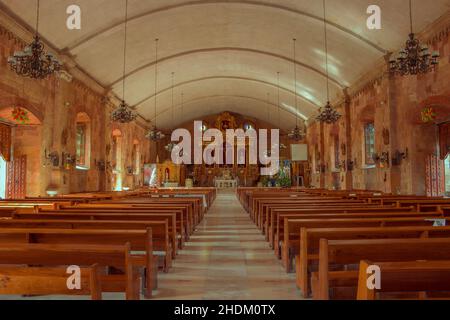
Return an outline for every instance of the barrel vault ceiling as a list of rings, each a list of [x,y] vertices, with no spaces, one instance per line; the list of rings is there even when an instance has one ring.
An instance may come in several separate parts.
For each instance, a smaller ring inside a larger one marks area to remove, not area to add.
[[[326,103],[326,89],[322,0],[256,0],[252,1],[216,0],[129,0],[128,48],[126,74],[126,100],[147,120],[154,121],[154,108],[155,38],[160,38],[157,92],[157,126],[172,129],[182,122],[223,111],[236,112],[267,121],[286,129],[295,125],[295,91],[298,93],[298,116],[305,120],[316,115],[319,107]],[[41,34],[55,48],[73,57],[77,64],[104,87],[112,90],[118,97],[122,97],[122,73],[125,0],[41,0]],[[334,100],[340,97],[344,88],[353,84],[361,76],[372,68],[388,51],[397,51],[403,44],[409,31],[408,0],[328,0],[327,20],[329,40],[331,96]],[[415,28],[419,32],[450,9],[450,0],[437,0],[429,1],[413,0]],[[0,0],[0,8],[28,26],[34,26],[36,0]],[[73,3],[82,8],[82,29],[74,31],[66,29],[66,8]],[[367,7],[373,3],[382,8],[382,30],[373,31],[366,28]],[[297,63],[298,83],[296,91],[294,81],[292,40],[297,37]],[[174,95],[175,111],[172,116],[171,72],[174,72]],[[280,72],[280,117],[278,111],[277,72]],[[184,93],[184,103],[181,109],[181,93]]]

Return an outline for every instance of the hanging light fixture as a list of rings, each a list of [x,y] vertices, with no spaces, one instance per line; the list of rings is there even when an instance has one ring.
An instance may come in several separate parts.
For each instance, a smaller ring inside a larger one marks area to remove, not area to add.
[[[157,119],[157,92],[158,70],[158,45],[159,39],[155,39],[155,47],[156,53],[155,68],[154,99],[154,124],[152,128],[147,134],[147,138],[155,142],[159,141],[165,138],[165,136],[161,131],[157,129],[156,123]]]
[[[125,0],[125,23],[123,53],[123,77],[122,86],[123,84],[122,100],[121,104],[112,112],[111,117],[111,121],[126,124],[124,123],[129,123],[137,119],[137,113],[128,106],[125,101],[126,77],[126,68],[127,46],[127,37],[128,15],[128,0]]]
[[[294,86],[295,100],[296,120],[296,124],[295,128],[291,130],[291,131],[288,135],[289,139],[296,141],[300,141],[305,137],[305,133],[299,126],[298,108],[297,97],[297,72],[296,51],[296,40],[294,37],[293,42],[293,51],[294,55],[293,59],[294,63]]]
[[[28,77],[34,79],[44,79],[56,72],[60,71],[62,65],[52,53],[44,51],[44,45],[39,35],[40,2],[40,0],[37,0],[37,9],[36,26],[34,40],[21,51],[16,51],[13,56],[8,58],[8,62],[12,70],[16,72],[19,76]]]
[[[332,124],[336,123],[341,118],[341,114],[331,106],[330,99],[329,75],[328,54],[328,43],[327,34],[326,11],[326,0],[323,0],[323,6],[324,18],[323,16],[324,24],[324,28],[325,50],[326,78],[327,96],[327,102],[325,107],[320,109],[319,112],[320,113],[316,120],[323,123]]]
[[[393,57],[390,61],[390,72],[393,74],[398,74],[402,76],[425,74],[434,71],[439,62],[440,55],[437,51],[430,54],[428,46],[421,44],[419,40],[415,36],[413,29],[412,2],[413,1],[409,0],[410,24],[410,31],[409,38],[406,42],[406,47],[398,53],[397,58]]]
[[[277,100],[278,106],[277,104],[278,114],[278,127],[280,131],[281,129],[281,113],[280,94],[280,72],[277,72]],[[288,149],[287,148],[287,146],[285,144],[281,143],[280,142],[279,148],[280,146],[280,150]]]
[[[174,72],[172,72],[172,89],[171,87],[172,95],[172,111],[171,109],[172,115],[171,114],[172,119],[172,123],[174,123]],[[177,145],[172,142],[169,142],[165,147],[166,150],[170,153],[172,152]]]

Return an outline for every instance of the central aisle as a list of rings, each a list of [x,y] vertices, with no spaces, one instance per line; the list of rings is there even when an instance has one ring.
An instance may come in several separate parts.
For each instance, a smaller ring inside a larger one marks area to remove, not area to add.
[[[217,196],[216,201],[195,233],[177,257],[172,268],[168,274],[159,274],[159,290],[155,294],[155,298],[164,299],[228,299],[233,300],[246,299],[287,299],[291,300],[300,298],[295,282],[295,274],[286,274],[262,235],[250,219],[236,198],[235,194],[230,191],[222,191]]]

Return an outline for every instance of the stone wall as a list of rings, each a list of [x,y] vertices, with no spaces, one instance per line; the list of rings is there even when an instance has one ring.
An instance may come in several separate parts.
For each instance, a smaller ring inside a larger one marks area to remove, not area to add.
[[[30,112],[42,123],[38,126],[18,126],[13,129],[13,147],[15,156],[27,155],[27,196],[45,196],[48,189],[55,189],[62,193],[69,193],[112,190],[111,170],[107,166],[106,170],[102,170],[97,165],[101,160],[107,164],[112,162],[111,155],[107,152],[111,142],[112,131],[115,127],[110,123],[109,116],[110,112],[114,106],[108,98],[108,93],[92,80],[84,81],[71,76],[71,69],[61,77],[53,76],[46,80],[33,80],[17,76],[10,68],[7,62],[8,57],[16,50],[22,49],[25,43],[8,30],[0,26],[0,110],[5,108],[20,107]],[[76,115],[81,112],[86,113],[90,119],[91,129],[90,150],[91,156],[88,170],[79,170],[74,167],[68,168],[48,164],[45,158],[45,151],[49,153],[56,152],[62,160],[63,153],[75,156],[76,152]],[[145,137],[145,130],[142,125],[131,124],[119,126],[123,136],[123,147],[120,155],[124,168],[131,165],[131,149],[134,142],[138,143],[141,155],[140,163],[142,167],[144,162],[149,161],[150,146]],[[142,177],[135,175],[127,175],[124,170],[120,170],[125,184],[131,188],[136,187],[142,183]]]
[[[345,100],[336,105],[343,116],[337,125],[332,126],[313,123],[309,124],[308,133],[309,150],[312,163],[315,156],[315,150],[323,150],[316,158],[323,165],[322,172],[314,171],[311,183],[313,187],[334,189],[333,176],[337,174],[331,171],[330,155],[334,154],[333,137],[337,134],[342,144],[341,158],[346,161],[339,171],[341,182],[338,189],[363,189],[405,194],[426,194],[426,160],[428,156],[439,154],[437,132],[438,124],[450,120],[450,43],[448,35],[450,18],[448,17],[425,31],[420,37],[429,44],[431,51],[438,50],[441,55],[440,64],[436,71],[425,75],[401,77],[391,75],[388,71],[387,63],[389,56],[381,61],[378,67],[362,77],[360,81],[344,92]],[[374,121],[376,136],[376,153],[388,152],[391,161],[386,165],[366,166],[364,159],[364,124],[370,121]],[[421,111],[426,107],[432,107],[436,114],[436,119],[430,123],[424,123],[421,118]],[[398,165],[392,164],[392,157],[398,152],[402,153],[408,151],[408,157]],[[354,168],[348,168],[351,163]]]

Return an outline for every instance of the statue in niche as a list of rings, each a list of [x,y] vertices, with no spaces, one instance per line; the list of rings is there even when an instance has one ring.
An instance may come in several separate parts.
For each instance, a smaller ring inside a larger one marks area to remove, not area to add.
[[[223,112],[216,120],[216,128],[220,130],[224,133],[226,130],[231,129],[236,129],[237,127],[236,121],[234,116],[233,116],[228,112]]]
[[[165,170],[165,178],[164,176],[165,182],[169,182],[170,180],[170,170],[171,169],[167,168]]]

